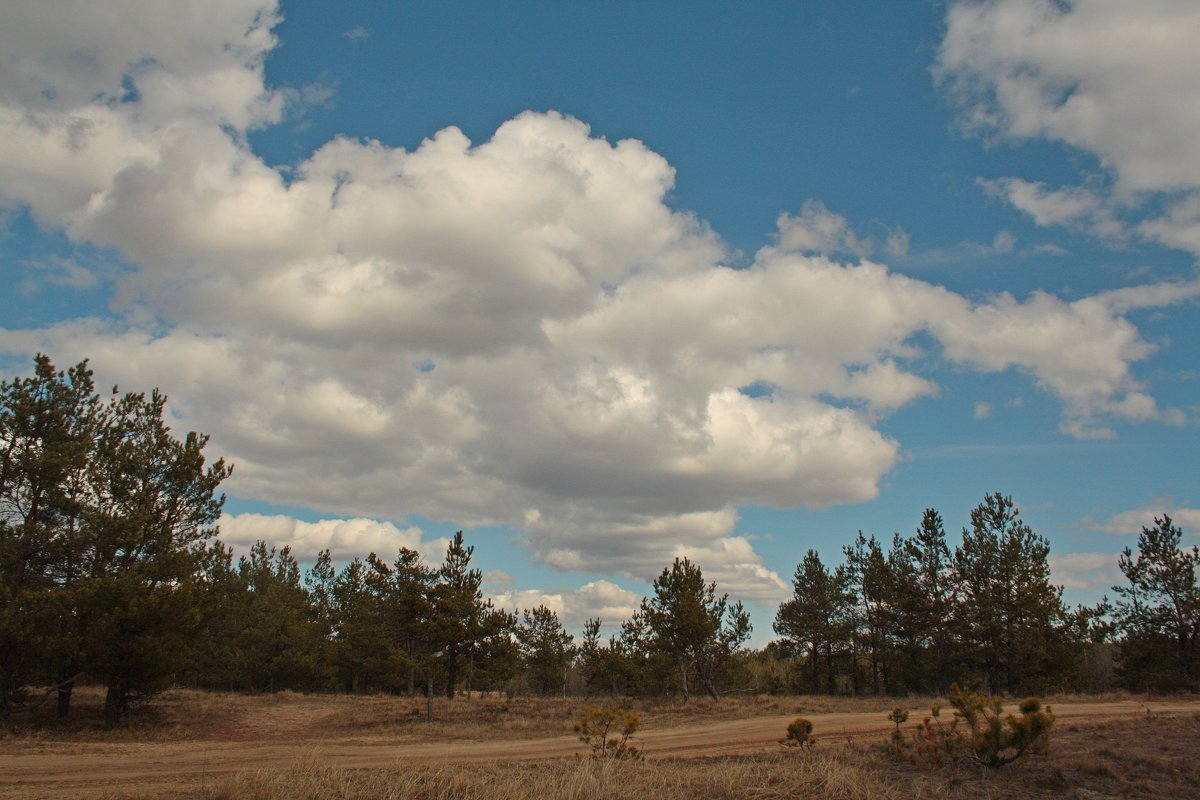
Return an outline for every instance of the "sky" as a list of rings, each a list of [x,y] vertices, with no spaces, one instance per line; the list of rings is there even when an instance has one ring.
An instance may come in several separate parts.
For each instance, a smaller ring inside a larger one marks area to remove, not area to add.
[[[686,556],[750,611],[760,645],[807,549],[834,565],[856,535],[912,535],[928,506],[942,512],[952,546],[986,493],[1010,494],[1033,529],[1050,540],[1053,575],[1070,603],[1093,602],[1120,578],[1115,558],[1157,514],[1170,513],[1193,544],[1200,526],[1200,48],[1200,6],[1190,0],[993,0],[989,2],[292,2],[214,0],[201,4],[12,1],[0,13],[0,365],[6,378],[29,373],[37,351],[64,367],[88,357],[101,386],[166,391],[173,428],[211,433],[208,452],[235,463],[219,535],[242,549],[260,537],[308,562],[327,547],[338,561],[410,547],[437,562],[452,531],[465,529],[490,596],[509,608],[548,604],[572,629],[598,614],[611,632],[673,558]]]

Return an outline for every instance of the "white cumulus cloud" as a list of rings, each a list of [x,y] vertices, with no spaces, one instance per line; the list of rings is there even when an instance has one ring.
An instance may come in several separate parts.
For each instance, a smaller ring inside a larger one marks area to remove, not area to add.
[[[987,192],[1003,197],[1042,225],[1063,224],[1086,228],[1105,238],[1120,237],[1129,226],[1147,237],[1200,255],[1200,85],[1193,77],[1200,72],[1200,6],[1190,0],[1077,0],[1067,3],[1050,0],[975,0],[953,3],[948,10],[946,35],[940,45],[935,75],[960,108],[962,124],[969,130],[1000,139],[1045,139],[1064,143],[1096,156],[1111,180],[1111,188],[1086,186],[1053,188],[1016,176],[985,182]],[[1121,220],[1123,213],[1145,216],[1127,227]]]
[[[416,527],[400,528],[389,522],[362,518],[321,520],[312,524],[283,515],[244,514],[224,514],[219,521],[220,539],[240,550],[246,550],[259,539],[280,548],[289,547],[298,561],[313,561],[322,550],[329,550],[333,561],[345,561],[364,557],[372,551],[385,561],[390,561],[401,547],[419,552],[425,560],[439,563],[444,541],[422,542],[422,531]]]
[[[519,114],[480,143],[449,126],[410,150],[336,137],[284,174],[251,151],[245,132],[281,119],[288,93],[265,85],[262,64],[274,45],[275,4],[216,0],[199,6],[116,14],[110,4],[75,3],[68,14],[35,4],[16,4],[0,32],[0,207],[28,207],[42,224],[81,242],[117,248],[133,267],[110,288],[117,315],[0,332],[0,350],[21,355],[43,350],[62,363],[90,356],[102,383],[137,388],[160,386],[170,395],[177,426],[211,432],[213,449],[237,464],[229,492],[361,519],[316,523],[249,515],[227,517],[224,533],[241,544],[269,536],[307,556],[326,546],[348,556],[419,539],[419,532],[378,521],[418,515],[470,525],[514,525],[539,560],[557,567],[651,579],[676,556],[688,556],[729,591],[769,607],[787,586],[735,529],[739,504],[818,508],[873,499],[901,449],[878,425],[889,413],[940,391],[921,366],[932,356],[979,372],[1018,370],[1062,403],[1063,430],[1079,436],[1109,436],[1115,423],[1171,419],[1133,369],[1154,350],[1122,314],[1130,308],[1184,301],[1186,290],[1148,288],[1067,302],[1046,293],[971,299],[866,260],[879,246],[818,202],[780,217],[778,236],[743,269],[729,269],[730,253],[705,223],[667,203],[676,176],[668,161],[637,140],[607,141],[578,120],[552,112]],[[892,231],[881,248],[895,256],[907,249],[902,231]],[[562,601],[562,608],[624,608],[624,599],[603,607],[593,599]],[[999,236],[992,246],[1011,250],[1016,240]],[[921,351],[927,335],[941,352]]]

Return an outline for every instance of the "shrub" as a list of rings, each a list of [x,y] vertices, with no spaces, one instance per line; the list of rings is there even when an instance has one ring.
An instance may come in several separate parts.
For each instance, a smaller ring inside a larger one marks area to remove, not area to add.
[[[966,722],[969,733],[971,755],[978,763],[997,769],[1020,758],[1028,752],[1043,753],[1048,747],[1050,730],[1054,722],[1054,717],[1049,707],[1043,707],[1039,698],[1027,698],[1019,704],[1020,717],[1013,714],[1003,715],[1001,701],[987,694],[962,689],[954,684],[951,688],[951,701],[961,718]]]
[[[797,717],[787,727],[785,739],[781,740],[783,744],[790,747],[810,748],[816,743],[812,736],[813,724],[809,719],[802,717]]]
[[[900,708],[895,708],[887,718],[896,725],[886,749],[893,756],[906,759],[916,765],[938,768],[956,758],[963,748],[961,735],[957,731],[958,719],[953,720],[948,726],[940,720],[940,705],[934,704],[928,716],[914,728],[909,737],[905,737],[900,725],[908,720],[908,713]]]
[[[891,736],[891,740],[890,744],[887,748],[889,753],[896,756],[903,756],[907,751],[907,745],[901,726],[908,718],[908,711],[897,707],[889,715],[887,719],[895,724],[895,728]]]
[[[591,747],[593,755],[602,758],[625,759],[638,759],[642,757],[641,751],[629,742],[638,727],[639,717],[628,709],[620,708],[602,709],[588,706],[573,728],[580,740]]]
[[[930,715],[917,725],[912,735],[912,752],[910,757],[913,763],[922,764],[936,768],[957,758],[963,749],[962,737],[957,729],[959,720],[956,718],[947,725],[940,720],[940,705],[934,704],[931,708]]]

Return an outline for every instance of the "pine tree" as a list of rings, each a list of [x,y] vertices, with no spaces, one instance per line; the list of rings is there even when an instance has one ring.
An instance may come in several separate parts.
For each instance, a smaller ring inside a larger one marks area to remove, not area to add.
[[[222,459],[206,467],[203,452],[209,437],[192,432],[179,441],[164,422],[166,398],[156,390],[148,397],[140,392],[123,395],[112,402],[89,466],[89,507],[85,513],[86,555],[78,607],[84,638],[84,657],[89,671],[106,683],[105,722],[110,727],[120,720],[133,697],[159,691],[187,662],[200,627],[199,581],[205,541],[213,535],[224,499],[215,490],[231,472]]]
[[[1069,618],[1061,600],[1061,588],[1050,584],[1049,544],[1023,521],[1012,499],[997,493],[988,496],[971,513],[971,528],[963,532],[963,544],[955,550],[953,561],[961,598],[958,614],[970,656],[992,693],[1044,688],[1072,663]]]
[[[288,546],[279,551],[260,540],[253,545],[248,555],[240,559],[238,568],[245,591],[240,630],[233,639],[235,663],[242,681],[250,688],[269,690],[321,688],[329,677],[328,667],[324,662],[322,632],[307,593],[301,583],[299,567]]]
[[[793,598],[780,605],[774,624],[774,631],[789,640],[809,663],[808,691],[819,691],[824,688],[831,693],[835,691],[836,661],[851,643],[853,596],[849,589],[848,575],[841,566],[831,571],[823,564],[817,551],[810,549],[796,569],[793,582]]]
[[[853,623],[854,635],[859,641],[866,654],[868,679],[873,693],[891,693],[890,683],[895,645],[894,638],[894,613],[896,605],[894,593],[896,577],[893,573],[892,564],[885,555],[875,536],[866,539],[860,530],[853,545],[844,547],[846,573],[851,594],[856,598]]]
[[[1116,606],[1116,619],[1123,636],[1120,647],[1123,678],[1127,684],[1140,688],[1195,688],[1200,680],[1200,548],[1193,546],[1190,550],[1181,547],[1182,532],[1166,514],[1154,518],[1154,527],[1144,527],[1138,539],[1136,559],[1130,547],[1125,549],[1117,564],[1129,584],[1112,588],[1120,598]]]
[[[576,653],[572,635],[565,631],[556,613],[542,604],[531,610],[525,610],[515,632],[523,665],[533,688],[542,696],[554,693],[566,693],[566,673]]]
[[[499,658],[508,656],[510,651],[501,640],[507,639],[515,623],[513,615],[494,608],[490,600],[484,600],[482,593],[482,572],[470,567],[474,547],[463,545],[463,534],[459,530],[449,544],[445,558],[430,593],[432,616],[428,630],[431,652],[437,653],[446,676],[446,696],[452,699],[461,676],[466,672],[466,688],[470,690],[474,668],[492,656]]]
[[[84,479],[103,412],[86,361],[64,372],[56,371],[48,356],[37,355],[33,376],[0,383],[0,719],[5,719],[18,704],[21,687],[33,681],[59,685],[59,714],[69,710],[71,685],[80,665],[78,620],[73,611],[83,558],[80,524],[86,490]]]
[[[958,648],[955,626],[958,605],[951,553],[947,544],[942,518],[935,509],[927,508],[915,536],[894,542],[891,558],[896,579],[897,611],[897,635],[905,644],[906,657],[905,672],[909,688],[947,694],[954,679],[953,666]]]
[[[728,595],[716,596],[716,582],[705,585],[700,568],[686,559],[677,558],[671,567],[665,568],[653,585],[654,595],[643,600],[640,611],[653,648],[667,655],[674,662],[685,702],[690,698],[689,675],[695,670],[704,688],[714,700],[720,700],[715,681],[718,671],[750,635],[750,621],[740,603],[729,604]]]
[[[385,564],[372,553],[367,560],[372,571],[368,581],[379,605],[381,625],[385,632],[386,646],[391,654],[390,659],[401,674],[402,680],[409,695],[414,696],[416,672],[422,667],[421,656],[426,629],[430,626],[433,612],[430,595],[436,572],[421,563],[418,552],[401,546],[392,565]]]

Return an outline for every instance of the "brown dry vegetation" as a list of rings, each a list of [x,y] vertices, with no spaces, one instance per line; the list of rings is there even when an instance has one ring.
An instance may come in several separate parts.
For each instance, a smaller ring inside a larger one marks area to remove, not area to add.
[[[212,788],[189,795],[200,800],[308,800],[350,798],[513,800],[579,799],[588,798],[683,800],[699,797],[728,800],[810,797],[834,798],[958,798],[974,800],[1025,798],[1179,798],[1196,796],[1200,770],[1200,715],[1133,719],[1067,727],[1058,734],[1050,754],[994,772],[973,766],[930,770],[899,764],[869,744],[831,745],[810,754],[796,751],[759,756],[624,762],[587,759],[529,764],[496,764],[466,767],[453,765],[409,767],[381,770],[345,770],[318,759],[307,759],[286,772],[243,773]]]
[[[1172,798],[1196,796],[1200,780],[1200,703],[1124,696],[1052,699],[1062,712],[1049,755],[1027,759],[995,773],[964,766],[933,771],[894,761],[881,750],[889,725],[884,717],[895,700],[802,697],[729,699],[718,704],[636,703],[650,758],[642,762],[606,762],[570,755],[578,751],[568,733],[585,699],[482,698],[436,701],[434,724],[412,713],[425,705],[407,698],[220,694],[173,690],[143,710],[120,732],[104,732],[99,722],[99,695],[83,691],[74,721],[59,725],[49,711],[0,738],[0,797],[176,797],[191,800],[273,800],[287,798],[470,798],[475,800],[579,798],[775,798],[808,796],[838,798]],[[786,717],[802,713],[816,722],[818,746],[806,752],[784,750],[768,737],[782,737]],[[929,704],[924,699],[902,703],[915,711]],[[208,753],[203,769],[197,769],[198,753]]]
[[[425,699],[390,696],[309,695],[287,691],[270,694],[239,694],[177,689],[162,694],[130,716],[122,727],[111,731],[103,729],[103,690],[84,686],[76,690],[71,718],[65,721],[56,719],[53,702],[47,703],[29,717],[17,717],[14,729],[0,739],[59,741],[145,741],[172,742],[215,739],[225,741],[269,739],[281,734],[296,740],[375,733],[412,733],[431,740],[493,740],[498,736],[527,738],[568,734],[585,707],[623,702],[609,697],[561,698],[479,696],[435,699],[433,724],[425,718]],[[729,696],[717,702],[704,697],[685,704],[673,699],[630,701],[644,728],[673,727],[773,715],[890,711],[897,699],[818,696]],[[903,698],[905,706],[926,708],[935,698]],[[1099,699],[1129,699],[1126,694]]]

